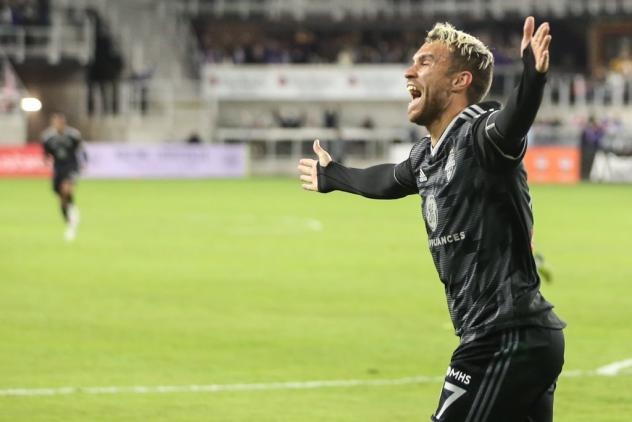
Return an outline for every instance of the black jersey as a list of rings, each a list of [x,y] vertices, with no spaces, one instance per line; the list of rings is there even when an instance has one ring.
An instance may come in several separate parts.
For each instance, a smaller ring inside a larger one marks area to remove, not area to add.
[[[71,127],[67,127],[62,134],[53,128],[49,128],[43,132],[42,137],[43,145],[45,152],[51,155],[54,159],[54,169],[56,173],[72,171],[77,171],[79,167],[79,157],[78,157],[81,141],[81,137],[80,132],[76,129]]]
[[[531,250],[531,242],[533,219],[526,173],[522,161],[526,148],[526,139],[520,153],[514,157],[503,153],[490,138],[480,139],[480,134],[494,129],[492,123],[479,132],[478,125],[485,125],[500,104],[490,102],[469,106],[453,120],[433,148],[429,136],[414,144],[409,159],[394,167],[395,177],[402,186],[414,187],[422,197],[422,213],[425,223],[430,251],[440,278],[445,287],[450,315],[457,334],[465,342],[499,329],[527,325],[532,325],[560,329],[565,325],[552,311],[553,306],[543,298],[539,291],[540,282]]]

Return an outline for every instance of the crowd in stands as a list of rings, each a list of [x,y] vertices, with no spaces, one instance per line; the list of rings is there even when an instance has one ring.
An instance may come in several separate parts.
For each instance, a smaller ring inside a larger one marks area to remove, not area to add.
[[[380,32],[376,31],[322,32],[301,29],[292,32],[262,33],[257,31],[234,34],[228,32],[208,31],[201,34],[200,43],[206,63],[260,64],[291,63],[337,63],[341,64],[364,63],[408,63],[425,36],[420,32],[404,31]],[[491,47],[498,64],[513,63],[518,57],[520,37],[508,38],[498,36],[494,37],[489,33],[484,32],[476,34]]]
[[[42,25],[48,25],[50,22],[50,0],[0,0],[0,25],[13,25],[17,26]]]

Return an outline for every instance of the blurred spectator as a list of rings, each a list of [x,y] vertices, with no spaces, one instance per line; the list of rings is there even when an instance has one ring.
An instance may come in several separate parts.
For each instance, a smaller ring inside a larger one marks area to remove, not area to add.
[[[300,111],[294,107],[284,107],[279,109],[274,112],[274,118],[277,123],[279,127],[286,128],[296,128],[303,127],[305,123],[306,117],[305,113]]]
[[[0,24],[11,24],[16,26],[31,25],[48,25],[50,20],[50,0],[4,0],[0,2]]]
[[[192,132],[188,138],[187,137],[186,143],[190,145],[198,145],[202,143],[202,139],[201,138],[197,132]]]
[[[407,63],[413,54],[421,45],[425,36],[425,32],[405,31],[343,30],[315,30],[301,29],[270,32],[265,28],[254,25],[249,30],[231,34],[231,28],[202,28],[199,39],[204,56],[209,63],[231,62],[235,64],[284,63],[337,63],[345,65],[356,63]],[[512,63],[519,59],[520,38],[490,32],[485,28],[474,32],[496,47],[494,53],[499,64]]]
[[[581,133],[580,143],[581,165],[580,170],[581,180],[589,180],[591,170],[596,153],[602,148],[602,142],[605,132],[603,127],[597,122],[595,117],[591,116]]]
[[[375,124],[371,116],[366,116],[366,118],[362,121],[361,126],[362,127],[366,129],[373,129],[375,128]]]
[[[121,54],[114,43],[108,27],[95,10],[86,10],[92,17],[95,23],[95,33],[94,56],[90,64],[86,67],[88,113],[91,115],[97,112],[104,114],[118,114],[119,92],[119,83],[124,65]]]
[[[338,128],[339,126],[339,121],[338,114],[336,110],[330,109],[326,109],[323,114],[323,123],[325,128]]]
[[[7,1],[8,0],[3,0],[5,1],[0,1],[0,24],[12,24],[13,20],[12,15],[13,15],[12,10]]]

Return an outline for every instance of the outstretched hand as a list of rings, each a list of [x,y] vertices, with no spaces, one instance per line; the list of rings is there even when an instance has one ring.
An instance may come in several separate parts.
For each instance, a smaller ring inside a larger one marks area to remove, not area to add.
[[[303,182],[302,187],[307,190],[318,191],[317,166],[317,162],[322,167],[326,167],[332,160],[332,159],[328,152],[321,147],[318,139],[313,142],[313,149],[318,158],[318,161],[313,159],[301,159],[299,162],[298,169],[300,173],[300,178]]]
[[[551,41],[550,28],[548,22],[541,23],[534,35],[535,22],[534,17],[530,16],[525,19],[523,30],[523,36],[521,44],[521,56],[526,48],[531,45],[535,59],[536,64],[535,66],[537,71],[541,73],[547,72],[549,67],[549,46]]]

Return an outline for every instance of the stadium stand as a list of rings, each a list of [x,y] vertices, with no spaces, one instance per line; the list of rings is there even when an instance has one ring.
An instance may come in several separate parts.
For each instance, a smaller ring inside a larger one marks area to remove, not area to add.
[[[520,33],[514,31],[522,16],[531,13],[550,17],[556,40],[551,47],[553,64],[540,117],[531,134],[533,144],[578,145],[584,122],[593,114],[599,121],[627,121],[632,94],[630,47],[632,24],[617,18],[632,10],[632,0],[562,1],[506,0],[405,0],[345,1],[343,7],[332,7],[333,1],[310,2],[295,0],[134,0],[72,0],[50,0],[32,23],[3,23],[0,41],[28,90],[33,87],[44,96],[44,110],[64,109],[89,140],[114,140],[128,142],[184,142],[194,132],[210,143],[246,143],[253,159],[252,172],[290,172],[295,159],[305,152],[314,137],[342,146],[350,162],[360,165],[390,157],[392,150],[419,137],[422,133],[408,124],[402,112],[407,100],[402,74],[407,62],[432,23],[447,18],[492,45],[497,65],[491,97],[503,100],[513,88],[521,67],[516,59]],[[606,139],[604,143],[626,144],[629,130],[624,126]],[[29,64],[37,61],[40,74],[42,58],[53,76],[42,83]],[[45,122],[31,118],[27,135],[33,139]],[[296,124],[287,126],[282,118],[288,111],[302,116]],[[326,124],[326,113],[335,114],[336,125]],[[5,4],[2,17],[13,14]]]

